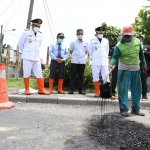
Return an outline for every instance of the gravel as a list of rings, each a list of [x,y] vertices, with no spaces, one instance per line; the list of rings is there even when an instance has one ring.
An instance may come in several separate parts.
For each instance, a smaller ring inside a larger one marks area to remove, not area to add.
[[[128,120],[126,120],[122,117],[120,116],[116,116],[104,115],[100,118],[99,116],[93,116],[88,127],[85,134],[93,141],[96,141],[99,145],[103,145],[107,148],[114,148],[122,150],[150,150],[150,128],[144,126],[143,124]]]

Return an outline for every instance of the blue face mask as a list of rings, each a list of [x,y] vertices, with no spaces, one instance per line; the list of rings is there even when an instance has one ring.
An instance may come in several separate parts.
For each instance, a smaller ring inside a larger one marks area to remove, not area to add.
[[[58,43],[62,43],[63,41],[63,39],[59,39],[58,37]]]

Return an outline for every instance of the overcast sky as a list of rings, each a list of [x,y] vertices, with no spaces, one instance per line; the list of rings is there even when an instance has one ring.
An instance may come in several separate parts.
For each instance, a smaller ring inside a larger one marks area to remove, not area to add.
[[[142,0],[47,0],[48,6],[49,7],[54,26],[53,28],[51,20],[50,23],[53,34],[53,37],[56,38],[56,33],[61,32],[65,33],[65,42],[68,47],[70,42],[76,40],[76,29],[83,28],[84,32],[84,38],[88,43],[94,36],[94,28],[100,26],[102,22],[106,22],[109,25],[113,25],[121,28],[125,25],[133,24],[135,18],[142,6],[150,5],[150,1]],[[3,25],[4,29],[4,37],[5,35],[4,43],[10,44],[15,50],[16,48],[19,37],[24,29],[26,28],[30,0],[0,0],[0,25]],[[41,48],[41,58],[43,58],[45,63],[46,56],[46,52],[47,46],[49,46],[53,41],[52,37],[46,16],[45,10],[43,4],[43,0],[34,0],[34,5],[32,19],[39,18],[43,19],[43,23],[40,29],[43,35],[43,42]],[[6,31],[12,29],[17,29],[15,31]],[[49,19],[50,20],[49,13],[47,11]],[[19,8],[17,7],[20,2]],[[55,32],[54,30],[55,27]]]

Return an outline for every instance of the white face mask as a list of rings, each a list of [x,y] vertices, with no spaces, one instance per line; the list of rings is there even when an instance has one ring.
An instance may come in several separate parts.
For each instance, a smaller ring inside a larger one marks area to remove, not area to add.
[[[78,39],[82,39],[83,37],[83,35],[77,35]]]
[[[35,33],[39,32],[39,29],[41,28],[37,27],[35,27],[33,28],[34,32],[37,32]]]
[[[101,39],[103,38],[103,34],[98,34],[97,37]]]

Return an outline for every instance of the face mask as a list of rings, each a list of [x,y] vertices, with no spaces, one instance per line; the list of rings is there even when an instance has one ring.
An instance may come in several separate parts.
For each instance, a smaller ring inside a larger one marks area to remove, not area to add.
[[[131,42],[132,40],[132,36],[131,36],[128,38],[123,37],[123,40],[126,42]]]
[[[82,39],[83,37],[83,35],[77,35],[78,39]]]
[[[63,41],[63,39],[58,39],[58,43],[62,43]]]
[[[103,34],[98,34],[97,37],[101,39],[103,38]]]
[[[39,29],[41,28],[35,27],[33,28],[34,32],[37,32],[35,33],[39,32]]]

